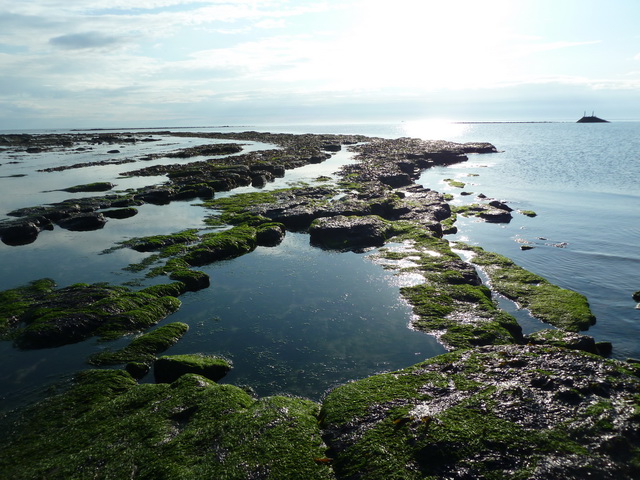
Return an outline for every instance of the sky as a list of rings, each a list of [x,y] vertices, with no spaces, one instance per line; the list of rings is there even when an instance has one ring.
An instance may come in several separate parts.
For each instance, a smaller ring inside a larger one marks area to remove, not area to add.
[[[425,119],[445,119],[453,121],[575,121],[586,111],[610,120],[640,120],[640,0],[159,0],[0,0],[0,130],[51,128],[94,128],[319,123],[370,123]]]

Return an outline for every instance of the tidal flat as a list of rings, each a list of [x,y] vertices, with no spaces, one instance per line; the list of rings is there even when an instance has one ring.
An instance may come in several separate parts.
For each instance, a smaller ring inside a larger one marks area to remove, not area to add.
[[[0,292],[0,324],[4,341],[20,349],[56,348],[94,336],[121,337],[122,348],[86,358],[87,367],[77,372],[73,381],[37,403],[3,413],[1,424],[0,472],[8,478],[372,478],[582,478],[587,474],[601,478],[634,478],[640,474],[640,381],[636,364],[606,359],[608,349],[582,334],[595,320],[584,297],[556,287],[503,257],[445,240],[455,225],[455,212],[444,195],[415,183],[424,169],[468,161],[468,156],[496,152],[492,144],[376,138],[352,135],[289,135],[285,134],[165,132],[166,138],[197,138],[203,145],[146,154],[150,166],[122,172],[123,179],[158,179],[162,182],[12,209],[0,223],[0,239],[15,248],[38,243],[53,230],[100,231],[119,219],[108,212],[183,201],[197,202],[207,218],[200,227],[130,237],[103,250],[105,256],[131,251],[138,259],[126,267],[153,285],[77,283],[57,289],[53,280],[41,279]],[[409,327],[433,336],[449,353],[339,385],[317,400],[284,394],[261,396],[249,385],[222,384],[220,376],[237,367],[233,361],[200,354],[158,356],[172,345],[179,345],[189,326],[178,321],[151,328],[180,308],[181,302],[211,288],[210,266],[255,254],[257,248],[278,250],[288,235],[307,235],[312,246],[342,255],[373,251],[376,261],[399,278],[411,278],[397,290],[413,310]],[[150,135],[110,134],[3,136],[0,145],[20,158],[53,149],[76,149],[92,145],[154,140]],[[326,162],[346,148],[352,159],[321,181],[272,189],[268,186],[294,169]],[[555,329],[525,336],[517,320],[497,306],[498,293],[512,299]],[[478,217],[490,222],[506,221],[512,211],[505,203],[489,200],[473,208]],[[180,365],[178,379],[154,383],[149,376],[168,358]],[[258,142],[272,147],[245,152],[235,147],[208,147],[210,141]],[[64,188],[84,194],[104,179],[90,179]],[[473,264],[460,257],[454,249],[474,250]],[[201,365],[205,358],[219,366],[212,375]],[[115,367],[91,370],[89,364]],[[490,277],[486,285],[477,267]]]

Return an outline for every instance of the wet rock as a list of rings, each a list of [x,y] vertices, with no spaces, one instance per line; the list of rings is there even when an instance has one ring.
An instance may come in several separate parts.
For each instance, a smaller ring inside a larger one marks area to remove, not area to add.
[[[33,222],[29,221],[25,221],[23,222],[15,222],[5,223],[4,225],[0,225],[0,237],[3,243],[14,246],[30,244],[36,240],[41,229]]]
[[[208,274],[200,271],[181,269],[171,273],[169,277],[170,279],[184,283],[188,291],[196,291],[201,290],[210,286],[210,278]]]
[[[514,210],[505,203],[497,200],[489,201],[489,205],[495,208],[509,212],[513,211]]]
[[[362,472],[362,459],[366,459],[367,475],[371,478],[394,478],[394,472],[406,471],[407,466],[419,473],[420,478],[599,478],[606,479],[640,477],[637,457],[640,437],[637,433],[640,379],[624,363],[608,360],[579,351],[547,346],[513,346],[482,347],[446,354],[397,372],[379,375],[347,384],[332,390],[323,403],[321,419],[337,478],[357,478]]]
[[[118,219],[122,219],[129,218],[138,214],[138,209],[131,207],[126,208],[122,208],[113,210],[109,210],[101,212],[105,217]]]
[[[383,245],[392,230],[392,226],[381,218],[376,216],[352,216],[348,217],[340,215],[335,217],[319,218],[312,223],[309,229],[311,243],[325,248],[338,249],[349,249]]]
[[[226,360],[219,357],[194,354],[182,355],[165,356],[161,357],[154,362],[154,375],[156,383],[171,383],[175,381],[183,375],[191,373],[200,375],[214,381],[218,381],[224,377],[231,369],[231,364]]]
[[[478,212],[477,216],[490,223],[508,223],[513,219],[512,215],[509,211],[499,208],[490,206]]]
[[[257,245],[270,247],[279,245],[284,239],[286,232],[284,225],[277,223],[269,223],[258,226],[256,236]]]
[[[59,219],[56,223],[62,228],[73,231],[89,231],[103,228],[107,221],[105,217],[102,213],[98,213],[92,212],[93,213],[78,214]]]
[[[133,292],[126,288],[98,284],[94,285],[78,284],[56,290],[54,282],[49,279],[42,279],[25,286],[1,292],[0,335],[13,338],[17,347],[25,349],[50,348],[77,342],[98,334],[106,338],[115,338],[125,333],[149,327],[179,308],[180,304],[178,299],[166,293],[170,292],[176,294],[181,293],[173,286],[157,286],[137,292]]]
[[[525,341],[532,344],[539,345],[547,345],[560,346],[566,348],[577,350],[581,350],[586,352],[595,354],[599,353],[595,341],[593,337],[572,332],[560,330],[545,329],[534,333],[525,337]]]

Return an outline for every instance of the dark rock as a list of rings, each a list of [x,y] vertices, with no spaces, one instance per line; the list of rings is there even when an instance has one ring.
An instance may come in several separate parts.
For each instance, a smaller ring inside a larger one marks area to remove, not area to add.
[[[59,219],[56,223],[62,228],[73,231],[89,231],[103,228],[107,221],[105,217],[102,213],[87,213],[85,214],[78,214]]]
[[[175,355],[161,357],[154,362],[154,376],[157,383],[172,383],[183,375],[190,373],[198,374],[214,381],[222,379],[231,369],[231,364],[227,361],[219,357],[200,355]]]
[[[509,223],[513,218],[510,212],[503,209],[492,207],[490,206],[478,212],[477,215],[479,217],[490,223]]]
[[[513,211],[512,207],[511,209],[506,203],[496,200],[494,200],[489,202],[489,205],[495,208],[509,212]]]
[[[586,352],[595,354],[599,353],[596,347],[596,343],[593,337],[576,333],[553,329],[546,329],[533,333],[525,337],[525,341],[532,344],[539,345],[552,345],[577,350],[581,350]]]
[[[106,153],[111,154],[116,154],[120,153],[120,150],[114,149],[115,150],[110,150]]]
[[[105,217],[119,219],[129,218],[138,214],[138,209],[131,207],[127,208],[122,208],[114,210],[109,210],[101,212]]]
[[[170,274],[169,279],[185,283],[187,291],[196,291],[201,290],[210,286],[210,276],[204,272],[184,269],[175,271]]]
[[[145,363],[141,362],[130,362],[126,364],[125,370],[135,379],[140,379],[144,377],[150,371],[150,366]]]
[[[280,224],[268,223],[270,224],[261,225],[258,229],[256,235],[256,241],[259,246],[265,246],[269,247],[276,246],[280,244],[284,238],[286,233],[284,225]]]
[[[635,292],[634,292],[632,296],[633,300],[637,302],[640,302],[640,290]]]
[[[345,249],[358,248],[383,245],[391,230],[391,226],[381,218],[376,216],[352,216],[348,217],[341,215],[334,217],[316,219],[311,225],[309,229],[311,244],[333,249]]]
[[[36,240],[40,231],[37,225],[29,221],[24,222],[13,222],[7,226],[0,226],[0,237],[3,243],[14,246],[30,244]]]

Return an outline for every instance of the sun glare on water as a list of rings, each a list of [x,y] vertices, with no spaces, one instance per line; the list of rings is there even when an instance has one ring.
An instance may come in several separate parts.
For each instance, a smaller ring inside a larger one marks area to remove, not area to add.
[[[454,123],[448,120],[429,119],[425,120],[407,121],[402,124],[403,135],[405,136],[427,140],[447,140],[454,141],[463,136],[469,130],[469,125],[465,124]]]

